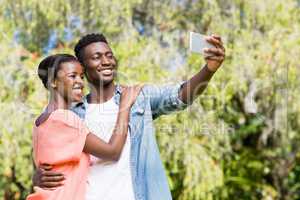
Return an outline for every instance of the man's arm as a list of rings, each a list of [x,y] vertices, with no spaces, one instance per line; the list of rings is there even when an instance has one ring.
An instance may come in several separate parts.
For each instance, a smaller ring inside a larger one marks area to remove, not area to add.
[[[185,108],[192,103],[195,98],[203,92],[214,73],[221,65],[224,59],[225,55],[225,51],[220,37],[214,35],[208,37],[206,40],[215,46],[215,48],[207,49],[204,51],[210,56],[205,56],[206,64],[204,68],[190,79],[184,83],[179,84],[175,85],[157,86],[149,85],[144,87],[143,92],[146,97],[149,98],[153,117],[153,120],[163,114],[167,114],[171,112],[181,110]]]
[[[209,54],[209,56],[205,56],[206,64],[202,69],[202,70],[195,75],[185,83],[184,83],[179,92],[179,97],[183,102],[187,104],[191,104],[195,98],[201,94],[204,91],[208,84],[214,73],[221,65],[225,57],[225,49],[222,42],[221,37],[214,35],[211,36],[207,37],[207,41],[215,46],[215,48],[211,48],[204,50],[206,51],[204,52]]]

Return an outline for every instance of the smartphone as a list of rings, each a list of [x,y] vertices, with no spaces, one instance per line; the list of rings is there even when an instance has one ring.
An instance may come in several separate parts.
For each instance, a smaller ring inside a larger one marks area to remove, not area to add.
[[[210,55],[206,53],[204,53],[204,48],[214,48],[214,45],[213,45],[206,41],[205,37],[207,36],[198,33],[192,32],[190,32],[190,51],[192,52],[199,53],[203,55]]]

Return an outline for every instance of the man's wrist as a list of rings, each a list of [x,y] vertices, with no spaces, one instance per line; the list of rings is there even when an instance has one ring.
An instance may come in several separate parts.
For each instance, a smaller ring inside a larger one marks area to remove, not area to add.
[[[205,64],[204,69],[208,72],[213,74],[218,70],[213,70],[208,67],[208,64]]]

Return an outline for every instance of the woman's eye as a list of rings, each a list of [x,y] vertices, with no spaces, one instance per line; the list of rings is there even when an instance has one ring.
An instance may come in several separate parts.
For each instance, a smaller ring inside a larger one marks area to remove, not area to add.
[[[77,77],[74,75],[69,75],[69,77],[73,78]]]

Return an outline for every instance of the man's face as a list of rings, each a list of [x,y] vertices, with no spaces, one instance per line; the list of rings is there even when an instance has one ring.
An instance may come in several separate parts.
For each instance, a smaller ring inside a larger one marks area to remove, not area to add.
[[[100,85],[104,85],[104,86],[112,83],[116,75],[117,67],[117,63],[112,51],[108,45],[109,44],[107,44],[103,42],[96,42],[90,44],[83,49],[83,61],[86,68],[86,72],[87,80],[96,87],[99,87]]]

